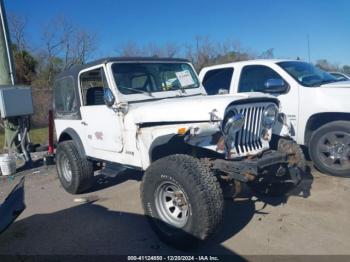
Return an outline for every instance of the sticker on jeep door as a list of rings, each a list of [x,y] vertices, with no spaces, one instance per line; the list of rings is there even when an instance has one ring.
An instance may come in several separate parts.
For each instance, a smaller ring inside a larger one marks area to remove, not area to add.
[[[196,84],[195,83],[189,70],[183,70],[185,71],[177,72],[176,71],[176,76],[178,79],[182,87],[190,86],[194,84]]]

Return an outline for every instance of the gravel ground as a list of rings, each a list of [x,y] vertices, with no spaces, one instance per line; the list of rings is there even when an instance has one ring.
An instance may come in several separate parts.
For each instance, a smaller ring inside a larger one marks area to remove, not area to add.
[[[0,254],[43,255],[61,254],[106,255],[117,254],[162,255],[189,254],[169,247],[159,241],[149,226],[143,214],[139,197],[139,190],[141,174],[133,172],[127,172],[114,178],[99,177],[95,186],[89,193],[77,196],[66,193],[60,185],[54,167],[36,169],[22,172],[14,177],[0,177],[0,201],[2,201],[21,177],[25,176],[26,209],[11,227],[0,236]],[[314,170],[304,180],[302,184],[287,197],[283,198],[260,199],[256,197],[244,198],[238,201],[226,200],[225,222],[215,236],[190,252],[192,254],[237,254],[243,257],[254,255],[350,255],[350,179],[326,176]],[[78,203],[76,198],[87,198],[94,203]]]

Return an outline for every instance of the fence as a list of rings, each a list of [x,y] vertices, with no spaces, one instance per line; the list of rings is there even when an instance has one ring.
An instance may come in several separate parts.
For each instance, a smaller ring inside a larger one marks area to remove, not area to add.
[[[47,89],[34,89],[32,90],[33,100],[34,110],[34,114],[31,118],[32,127],[44,127],[48,126],[48,113],[50,109],[52,109],[53,90]]]

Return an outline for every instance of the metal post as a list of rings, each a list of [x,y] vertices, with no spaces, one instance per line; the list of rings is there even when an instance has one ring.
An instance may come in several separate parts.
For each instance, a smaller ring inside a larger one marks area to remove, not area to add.
[[[310,38],[308,33],[307,37],[308,51],[308,62],[310,63],[311,62],[310,53]]]
[[[53,122],[54,122],[53,118],[53,114],[52,110],[49,110],[49,139],[48,154],[51,155],[54,153],[54,138],[53,140],[54,133],[53,135],[54,129]]]
[[[3,0],[0,0],[0,60],[0,85],[15,85],[15,74],[11,44],[8,28],[7,19]],[[10,147],[10,143],[18,128],[18,118],[14,118],[10,119],[4,119],[5,133],[5,147]]]

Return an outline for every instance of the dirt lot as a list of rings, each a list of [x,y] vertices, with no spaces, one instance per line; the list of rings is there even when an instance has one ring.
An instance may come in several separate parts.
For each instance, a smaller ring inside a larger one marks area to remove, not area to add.
[[[68,195],[60,185],[54,168],[42,168],[35,172],[26,172],[25,190],[27,208],[12,226],[0,236],[0,254],[117,254],[162,255],[189,254],[171,248],[159,241],[150,228],[143,214],[139,197],[140,173],[128,172],[115,178],[99,178],[94,189],[90,193],[78,196]],[[214,237],[190,253],[199,254],[238,254],[244,257],[248,255],[326,255],[350,255],[350,179],[330,177],[313,171],[289,197],[258,200],[255,196],[235,202],[227,200],[225,223]],[[0,177],[0,201],[2,201],[21,176],[13,178]],[[86,196],[98,199],[93,203],[77,203],[73,199]]]

